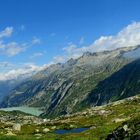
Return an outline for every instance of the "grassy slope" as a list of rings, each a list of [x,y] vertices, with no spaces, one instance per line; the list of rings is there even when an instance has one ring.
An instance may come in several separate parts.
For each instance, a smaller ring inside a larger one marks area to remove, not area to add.
[[[140,96],[135,96],[137,97],[131,98],[120,103],[111,104],[106,106],[98,107],[86,110],[85,112],[67,117],[61,118],[61,119],[57,121],[53,121],[53,123],[49,123],[45,125],[37,125],[39,126],[34,125],[22,126],[22,130],[19,134],[18,132],[16,137],[9,137],[1,136],[0,139],[19,140],[37,139],[36,138],[35,134],[34,136],[35,129],[43,130],[44,127],[50,128],[53,126],[57,126],[57,129],[69,129],[71,124],[72,125],[77,128],[82,127],[90,127],[92,128],[88,130],[78,134],[77,134],[57,135],[50,132],[46,134],[42,134],[44,135],[39,139],[44,140],[93,140],[97,140],[106,138],[109,133],[110,133],[124,122],[128,121],[133,120],[140,117],[140,105],[139,107],[140,101]]]

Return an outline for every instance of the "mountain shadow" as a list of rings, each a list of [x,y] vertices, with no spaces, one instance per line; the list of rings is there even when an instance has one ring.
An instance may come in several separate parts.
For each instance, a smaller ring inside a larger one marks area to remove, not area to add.
[[[109,103],[110,102],[116,101],[122,99],[133,96],[140,93],[140,59],[138,59],[128,64],[118,71],[111,75],[111,76],[100,82],[99,83],[93,91],[88,95],[86,99],[82,102],[83,106],[89,106],[89,105],[93,106],[97,106]]]

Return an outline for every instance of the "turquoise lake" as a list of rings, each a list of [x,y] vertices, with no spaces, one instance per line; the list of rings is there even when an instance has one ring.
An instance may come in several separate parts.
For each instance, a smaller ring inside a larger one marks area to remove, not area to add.
[[[43,112],[38,108],[30,107],[24,106],[20,106],[22,107],[13,107],[5,108],[1,108],[0,110],[7,111],[13,111],[17,110],[20,111],[31,114],[32,115],[38,116]]]

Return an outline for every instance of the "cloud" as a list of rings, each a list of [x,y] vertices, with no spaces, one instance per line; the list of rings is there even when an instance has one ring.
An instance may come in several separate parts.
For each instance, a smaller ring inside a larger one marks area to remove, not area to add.
[[[10,37],[12,35],[13,31],[13,27],[7,27],[2,31],[0,33],[0,39],[6,37]]]
[[[34,46],[32,45],[40,44],[41,42],[39,38],[33,37],[32,41],[31,42],[21,43],[13,41],[11,42],[6,42],[5,44],[4,39],[4,37],[10,37],[12,35],[13,31],[13,27],[7,27],[2,31],[0,33],[0,53],[1,55],[5,55],[9,57],[15,56],[16,55],[22,52],[23,52],[28,48]],[[25,26],[23,25],[21,25],[20,30],[24,30]]]
[[[85,52],[89,51],[90,52],[97,52],[107,50],[112,50],[117,48],[124,47],[134,46],[140,44],[140,22],[134,22],[124,28],[119,32],[115,35],[106,36],[102,36],[89,45],[88,46],[84,46],[82,45],[84,40],[85,39],[81,38],[78,44],[80,44],[80,46],[79,46],[76,44],[72,43],[68,43],[67,47],[64,47],[63,50],[63,54],[64,55],[60,56],[59,55],[54,57],[53,58],[51,62],[47,64],[47,66],[53,64],[62,62],[62,63],[66,61],[71,58],[76,58],[80,56]],[[40,44],[41,40],[35,37],[34,37],[31,43],[23,44],[18,43],[16,42],[4,43],[3,39],[2,38],[11,36],[12,32],[13,32],[13,28],[7,27],[4,31],[0,32],[0,53],[4,53],[4,54],[9,56],[13,56],[21,52],[25,51],[27,47],[31,45]],[[42,66],[42,67],[32,64],[27,64],[20,68],[10,70],[10,71],[3,74],[1,72],[0,76],[0,80],[2,80],[12,78],[17,78],[22,75],[26,77],[27,76],[31,75],[36,72],[46,67],[46,65]],[[7,67],[8,67],[9,64],[5,62],[6,63],[0,63],[0,66]],[[31,57],[38,57],[43,55],[40,53],[36,53]]]
[[[3,73],[1,72],[6,72],[14,68],[15,66],[13,63],[5,61],[1,61],[0,64],[0,72]]]
[[[24,45],[26,44],[19,44],[16,42],[11,42],[7,44],[3,44],[4,48],[2,52],[4,54],[10,57],[13,56],[14,56],[24,51],[25,51],[27,46]]]
[[[102,36],[98,39],[93,42],[93,43],[88,46],[85,46],[79,47],[75,44],[69,44],[67,47],[63,48],[63,50],[65,53],[66,59],[71,57],[74,58],[78,57],[83,54],[83,53],[88,51],[93,52],[97,52],[107,50],[111,50],[122,47],[136,46],[136,45],[140,44],[140,22],[133,22],[133,23],[124,28],[119,32],[115,35],[106,36]]]
[[[46,69],[46,65],[44,65],[41,67],[31,63],[27,63],[23,65],[25,66],[23,67],[18,69],[14,69],[10,70],[9,71],[4,73],[0,73],[0,81],[7,80],[17,79],[20,78],[24,79],[31,76],[39,71],[44,69],[45,67]]]
[[[3,68],[8,68],[13,66],[13,64],[9,62],[5,61],[4,62],[0,62],[0,67]]]
[[[63,63],[65,60],[65,58],[61,56],[56,56],[53,58],[53,62],[56,63]]]
[[[33,37],[32,44],[34,45],[42,43],[41,42],[41,40],[39,38],[35,37]]]
[[[90,49],[92,49],[96,51],[108,50],[112,50],[117,48],[124,47],[134,46],[140,44],[140,22],[133,22],[133,23],[129,25],[120,31],[120,32],[113,36],[102,36],[97,40],[90,46]]]
[[[51,65],[59,63],[64,63],[66,61],[66,57],[64,56],[57,56],[53,57],[52,61],[51,61],[45,65],[49,67]]]
[[[30,58],[32,59],[38,57],[45,55],[44,54],[40,52],[36,53],[34,53]]]
[[[81,45],[84,43],[85,39],[84,37],[81,37],[79,43]]]
[[[63,50],[65,53],[65,60],[72,58],[76,58],[82,55],[83,53],[88,51],[90,49],[87,47],[80,47],[82,48],[79,47],[75,44],[69,44],[68,47],[63,48]]]
[[[2,31],[0,33],[0,54],[4,55],[9,56],[9,57],[14,56],[20,53],[21,52],[22,52],[26,49],[27,45],[26,47],[25,44],[20,44],[16,42],[13,42],[5,43],[3,39],[5,37],[10,37],[12,35],[13,31],[13,27],[7,27]]]

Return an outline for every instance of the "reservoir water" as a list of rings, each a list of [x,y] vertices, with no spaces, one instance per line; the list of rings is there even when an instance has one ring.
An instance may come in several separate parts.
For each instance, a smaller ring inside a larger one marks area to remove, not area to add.
[[[20,106],[22,107],[13,107],[5,108],[1,108],[0,110],[7,111],[13,111],[17,110],[20,111],[31,114],[32,115],[39,116],[42,112],[43,111],[39,110],[39,108],[30,107],[24,106]]]

